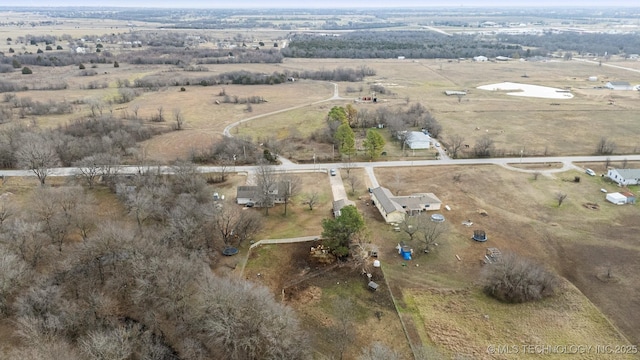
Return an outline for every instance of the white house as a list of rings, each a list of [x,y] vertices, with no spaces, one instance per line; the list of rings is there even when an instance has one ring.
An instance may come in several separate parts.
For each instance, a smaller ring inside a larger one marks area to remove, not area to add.
[[[488,58],[484,56],[476,56],[472,58],[474,59],[473,60],[477,62],[484,62],[488,61]]]
[[[607,178],[608,177],[619,185],[622,186],[632,185],[636,185],[640,184],[640,169],[609,169],[607,174]]]
[[[246,205],[250,203],[257,207],[261,207],[263,206],[262,202],[264,198],[260,193],[260,188],[257,186],[238,186],[237,190],[236,203],[242,205]],[[285,202],[287,195],[290,195],[290,182],[281,181],[277,183],[273,189],[268,192],[274,204],[281,204]]]
[[[406,196],[395,196],[386,188],[379,187],[372,189],[371,199],[373,203],[377,208],[387,223],[400,223],[404,221],[406,216],[412,216],[420,214],[423,211],[435,211],[440,209],[442,203],[438,197],[432,193],[419,193]]]
[[[77,47],[75,50],[76,53],[79,54],[86,54],[86,49],[83,47]]]
[[[612,82],[607,82],[605,86],[610,89],[615,90],[633,90],[633,86],[628,82],[624,81],[614,81]]]
[[[416,131],[411,131],[406,137],[405,142],[409,148],[413,150],[422,149],[429,149],[431,144],[432,140],[430,136],[422,132]]]

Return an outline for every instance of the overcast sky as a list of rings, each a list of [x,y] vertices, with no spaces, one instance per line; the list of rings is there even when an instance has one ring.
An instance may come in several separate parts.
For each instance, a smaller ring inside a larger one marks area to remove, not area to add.
[[[518,6],[532,6],[539,7],[562,6],[567,7],[604,6],[608,7],[615,6],[640,7],[640,2],[636,0],[565,0],[561,1],[555,0],[427,0],[418,1],[404,0],[318,0],[314,1],[294,0],[211,0],[207,1],[201,0],[185,0],[181,1],[169,0],[57,0],[50,1],[44,0],[1,0],[0,6],[30,6],[35,7],[50,6],[79,6],[152,7],[175,8],[179,7],[200,8],[351,8],[374,7],[425,7],[444,6],[448,7],[501,6],[511,7]]]

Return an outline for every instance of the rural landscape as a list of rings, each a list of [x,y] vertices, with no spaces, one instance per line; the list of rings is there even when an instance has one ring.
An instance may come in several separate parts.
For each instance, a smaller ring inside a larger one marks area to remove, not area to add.
[[[375,360],[580,358],[585,359],[637,359],[640,339],[640,214],[636,200],[640,193],[640,8],[521,8],[185,9],[81,7],[0,7],[0,359],[350,359]]]

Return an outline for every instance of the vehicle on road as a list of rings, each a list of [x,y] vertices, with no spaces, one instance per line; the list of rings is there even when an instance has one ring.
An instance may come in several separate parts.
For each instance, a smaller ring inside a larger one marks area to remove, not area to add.
[[[336,173],[336,169],[332,169],[334,168],[330,169],[330,175],[332,176],[336,176],[337,172]]]

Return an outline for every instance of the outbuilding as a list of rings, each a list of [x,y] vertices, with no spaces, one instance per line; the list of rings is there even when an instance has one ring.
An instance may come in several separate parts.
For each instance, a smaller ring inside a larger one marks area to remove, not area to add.
[[[606,196],[606,200],[614,204],[619,205],[623,205],[627,203],[627,197],[622,194],[618,192],[614,192],[616,193],[608,193]]]
[[[633,90],[633,86],[628,82],[624,81],[613,81],[611,82],[607,82],[605,86],[610,89],[615,90]]]

